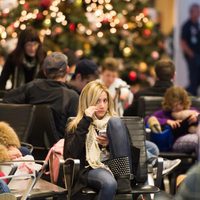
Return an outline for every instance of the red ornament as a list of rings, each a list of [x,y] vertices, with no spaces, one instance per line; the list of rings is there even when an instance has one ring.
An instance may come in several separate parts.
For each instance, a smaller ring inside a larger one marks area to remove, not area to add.
[[[146,28],[143,32],[143,34],[145,37],[149,37],[151,34],[152,33],[151,30],[147,29]]]
[[[103,24],[107,24],[109,22],[108,18],[104,18],[102,21]]]
[[[9,13],[7,12],[3,12],[2,15],[2,17],[6,18],[7,16],[8,18]]]
[[[44,18],[43,14],[39,12],[37,15],[36,19],[38,20],[42,20]]]
[[[23,4],[23,8],[26,10],[29,10],[30,8],[29,2],[28,4],[27,2]]]
[[[73,32],[75,31],[76,27],[74,23],[70,23],[69,26],[69,30]]]
[[[147,16],[149,12],[148,8],[144,8],[142,12],[143,12],[144,16]]]
[[[52,3],[52,0],[41,0],[40,2],[40,6],[44,9],[48,9]]]
[[[129,74],[129,78],[131,81],[135,81],[137,77],[137,73],[134,71],[130,71]]]

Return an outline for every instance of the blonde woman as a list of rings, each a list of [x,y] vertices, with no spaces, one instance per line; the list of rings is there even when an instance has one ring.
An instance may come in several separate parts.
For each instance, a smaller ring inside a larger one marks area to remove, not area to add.
[[[117,189],[126,192],[131,189],[130,186],[130,171],[127,174],[124,178],[121,177],[121,173],[124,169],[119,168],[120,164],[126,164],[130,169],[131,163],[131,154],[129,141],[126,128],[120,119],[116,115],[114,108],[113,101],[106,87],[97,81],[92,81],[85,86],[80,95],[78,113],[75,119],[69,123],[65,137],[64,154],[65,159],[70,157],[80,159],[81,167],[79,178],[73,189],[74,198],[77,199],[77,195],[83,187],[87,186],[91,187],[97,191],[96,199],[101,200],[109,199],[110,200],[114,199]],[[118,174],[110,168],[104,163],[117,158],[122,158],[118,165]]]

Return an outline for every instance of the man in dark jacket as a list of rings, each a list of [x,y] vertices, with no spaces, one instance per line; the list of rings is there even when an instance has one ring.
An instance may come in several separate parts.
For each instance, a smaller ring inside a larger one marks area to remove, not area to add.
[[[165,91],[170,87],[173,86],[173,80],[175,73],[175,68],[174,63],[170,60],[161,60],[157,62],[155,67],[155,71],[157,79],[154,85],[153,86],[140,91],[135,94],[134,97],[132,104],[125,110],[124,115],[125,116],[134,116],[138,115],[138,105],[139,97],[142,96],[164,96]]]
[[[46,57],[43,64],[43,69],[45,76],[46,74],[47,79],[36,79],[28,83],[21,87],[14,89],[7,93],[3,99],[3,102],[7,103],[32,104],[48,104],[51,108],[55,123],[57,131],[57,135],[61,138],[64,136],[65,128],[68,117],[76,116],[77,111],[78,99],[78,94],[74,91],[68,88],[67,84],[65,84],[68,68],[68,58],[63,54],[58,52],[54,52]]]

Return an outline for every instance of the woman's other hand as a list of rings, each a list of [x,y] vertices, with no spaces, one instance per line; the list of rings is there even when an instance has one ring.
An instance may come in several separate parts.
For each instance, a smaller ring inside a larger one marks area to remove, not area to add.
[[[167,123],[171,128],[172,126],[172,130],[173,129],[180,127],[181,120],[167,120],[166,124]]]
[[[99,136],[98,134],[96,137],[97,142],[104,147],[106,147],[109,143],[108,139],[106,135],[105,136],[103,135]]]

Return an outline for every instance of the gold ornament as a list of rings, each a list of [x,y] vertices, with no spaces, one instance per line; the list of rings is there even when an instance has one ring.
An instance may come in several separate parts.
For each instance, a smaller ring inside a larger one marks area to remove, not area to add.
[[[147,64],[145,62],[141,62],[139,65],[139,69],[137,69],[141,72],[146,72],[147,70]]]

